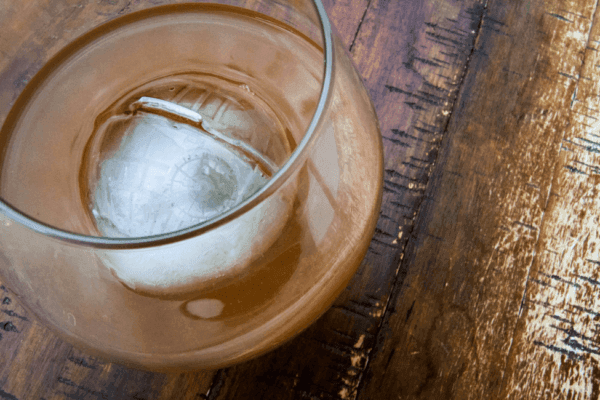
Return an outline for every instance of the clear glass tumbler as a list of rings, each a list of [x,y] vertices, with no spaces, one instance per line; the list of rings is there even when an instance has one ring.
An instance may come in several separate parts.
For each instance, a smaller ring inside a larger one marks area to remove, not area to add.
[[[147,369],[161,370],[221,367],[262,354],[302,331],[329,307],[349,281],[367,251],[380,208],[382,185],[382,147],[376,116],[367,93],[342,44],[333,32],[319,0],[272,0],[205,2],[145,0],[10,0],[0,5],[0,120],[0,272],[2,280],[41,321],[71,343],[105,359]]]

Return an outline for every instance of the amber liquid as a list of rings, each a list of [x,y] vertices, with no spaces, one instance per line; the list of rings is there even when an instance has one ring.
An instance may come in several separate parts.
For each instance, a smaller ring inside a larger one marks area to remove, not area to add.
[[[170,223],[175,217],[196,225],[247,198],[281,168],[302,138],[318,103],[323,73],[323,50],[293,29],[261,15],[223,6],[188,5],[161,7],[123,17],[87,35],[62,52],[31,82],[1,131],[10,138],[3,149],[0,192],[3,199],[34,219],[66,231],[98,236],[145,236],[180,229],[186,225]],[[306,162],[277,192],[265,200],[266,209],[255,208],[255,218],[235,225],[220,238],[203,235],[170,247],[130,250],[94,250],[90,267],[55,254],[54,282],[45,282],[26,296],[42,298],[48,309],[40,313],[49,322],[98,354],[152,368],[222,365],[272,347],[304,327],[326,308],[349,279],[366,251],[377,215],[381,185],[381,148],[369,101],[351,65],[339,54],[338,78],[323,126]],[[210,158],[219,151],[199,144],[195,135],[207,135],[171,113],[154,113],[131,106],[142,97],[158,98],[199,113],[217,133],[243,142],[243,146],[224,146],[245,161],[251,172],[230,162],[228,153],[220,153],[219,160]],[[254,182],[240,196],[231,195],[247,180]],[[168,216],[149,223],[147,216],[158,210]],[[72,315],[75,322],[65,330],[62,315]],[[114,185],[122,194],[112,195],[102,188]],[[191,194],[170,196],[182,188],[192,188]],[[156,125],[173,132],[157,136]],[[257,158],[248,157],[248,146],[261,155]],[[243,179],[231,178],[237,167]],[[203,190],[196,190],[189,182],[197,182]],[[122,174],[113,172],[121,162]],[[124,198],[133,202],[121,207]]]
[[[40,84],[27,108],[27,118],[19,121],[6,150],[0,185],[3,197],[23,211],[48,224],[72,232],[108,237],[143,237],[173,232],[214,219],[251,196],[284,164],[304,134],[320,92],[319,48],[291,29],[246,10],[212,6],[165,7],[134,16],[75,50]],[[239,238],[234,245],[224,244],[218,234],[189,246],[215,248],[209,254],[191,251],[184,259],[177,254],[163,254],[163,263],[133,258],[119,254],[102,257],[102,262],[129,288],[167,296],[194,287],[208,278],[228,273],[227,265],[240,270],[275,242],[293,211],[295,188],[291,188],[275,206],[263,211],[262,220],[271,220],[266,226],[240,221],[235,233]],[[180,109],[179,114],[166,109],[138,106],[142,98]],[[185,118],[185,114],[196,113],[201,123]],[[44,165],[30,165],[30,159],[45,160]],[[260,243],[244,240],[260,234]],[[196,260],[204,260],[201,269]]]

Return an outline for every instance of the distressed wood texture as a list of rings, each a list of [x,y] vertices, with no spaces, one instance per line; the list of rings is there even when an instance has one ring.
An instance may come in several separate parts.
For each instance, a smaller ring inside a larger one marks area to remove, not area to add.
[[[488,2],[459,97],[452,112],[443,148],[425,196],[428,200],[417,218],[417,225],[401,268],[406,274],[404,281],[396,286],[377,341],[380,347],[372,354],[360,399],[379,399],[382,392],[403,399],[539,399],[543,398],[568,399],[598,398],[600,390],[598,327],[600,312],[598,293],[600,257],[598,243],[598,183],[600,138],[596,122],[600,114],[598,101],[599,33],[597,1]]]
[[[255,360],[226,369],[175,374],[156,374],[100,362],[64,343],[36,323],[4,287],[0,300],[0,399],[147,399],[482,399],[599,398],[600,385],[600,236],[597,232],[600,217],[600,85],[600,11],[595,0],[502,1],[498,0],[327,0],[328,13],[361,72],[380,118],[385,150],[385,188],[381,216],[368,253],[352,282],[323,317],[290,343]],[[23,13],[36,17],[35,3],[49,5],[48,0],[27,0]],[[107,9],[120,10],[132,1],[101,2]],[[0,6],[0,18],[16,17],[17,9]],[[46,21],[50,45],[52,21]],[[55,0],[65,8],[69,1]]]

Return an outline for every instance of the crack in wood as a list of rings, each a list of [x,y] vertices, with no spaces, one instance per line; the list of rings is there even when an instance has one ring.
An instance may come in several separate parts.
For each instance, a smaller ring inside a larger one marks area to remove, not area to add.
[[[0,399],[7,400],[19,400],[17,397],[1,389],[0,390]]]
[[[219,369],[214,376],[211,384],[206,394],[205,393],[206,400],[214,400],[218,399],[221,389],[225,384],[227,376],[227,369]]]
[[[382,136],[382,139],[386,140],[396,145],[407,148],[413,147],[409,145],[409,144],[396,139],[391,138],[384,136]]]
[[[551,16],[553,16],[552,17],[560,20],[565,22],[572,23],[573,23],[573,21],[566,18],[558,14],[554,13],[546,13]]]
[[[364,12],[361,17],[353,38],[349,47],[349,52],[351,53],[354,47],[356,40],[361,29],[363,23],[371,5],[371,0],[369,0],[366,7],[365,8]]]
[[[17,313],[12,310],[4,310],[3,308],[2,312],[7,315],[13,317],[20,319],[24,321],[29,321],[29,319],[28,318]]]
[[[573,321],[560,317],[557,315],[551,315],[550,317],[561,322],[566,323],[572,326],[573,325]]]
[[[7,322],[0,322],[0,325],[3,331],[4,330],[6,332],[12,332],[19,333],[19,331],[15,325],[11,322],[9,321]]]
[[[534,341],[533,344],[547,349],[553,352],[559,353],[564,355],[571,359],[576,360],[578,361],[583,360],[583,356],[573,351],[555,346],[556,345],[549,345],[544,343],[540,341]]]
[[[564,339],[565,342],[569,340],[573,337],[581,339],[590,342],[594,344],[600,344],[598,340],[588,336],[584,335],[577,331],[573,328],[572,323],[570,323],[570,327],[566,329],[552,324],[549,326],[567,335],[567,339]],[[598,347],[600,346],[595,346]]]
[[[79,366],[90,369],[94,370],[97,369],[97,366],[89,363],[83,358],[77,358],[72,356],[68,356],[67,360]]]

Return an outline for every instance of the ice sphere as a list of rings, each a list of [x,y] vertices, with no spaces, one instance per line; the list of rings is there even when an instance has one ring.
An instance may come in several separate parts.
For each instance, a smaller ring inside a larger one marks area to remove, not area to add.
[[[143,109],[109,118],[100,130],[103,137],[110,138],[107,153],[99,165],[91,209],[98,228],[103,235],[113,237],[139,237],[171,232],[209,220],[230,209],[249,197],[268,181],[259,166],[273,174],[276,167],[269,159],[260,157],[260,153],[237,139],[227,138],[203,123],[201,116],[193,111],[161,100],[141,98]],[[195,237],[165,245],[135,250],[96,250],[100,260],[128,287],[150,294],[165,295],[190,290],[244,268],[268,249],[274,242],[291,215],[296,183],[293,179],[285,187],[236,219]]]
[[[139,113],[133,117],[115,154],[102,162],[95,191],[93,213],[99,230],[106,236],[119,237],[137,237],[155,235],[174,231],[209,220],[235,206],[255,192],[268,181],[259,170],[251,165],[241,156],[222,143],[205,134],[199,129],[184,123],[175,122],[165,117],[148,113]]]

